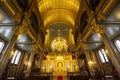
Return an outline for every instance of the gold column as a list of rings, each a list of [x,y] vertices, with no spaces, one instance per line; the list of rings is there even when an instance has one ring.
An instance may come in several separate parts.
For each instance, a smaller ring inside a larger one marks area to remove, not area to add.
[[[50,47],[50,33],[49,29],[46,30],[45,41],[45,47]]]
[[[87,62],[86,64],[88,65],[85,65],[88,69],[89,67],[90,75],[93,76],[95,75],[94,70],[94,64],[92,63],[94,63],[92,59],[91,60],[91,55],[89,50],[88,49],[87,44],[82,44],[82,48],[86,56]]]
[[[85,50],[87,62],[88,62],[88,66],[90,73],[91,76],[94,76],[93,69],[92,61],[90,57],[90,52],[87,50]]]
[[[40,55],[39,64],[41,66],[39,66],[41,70],[42,59],[42,55],[43,57],[42,51],[40,51]]]
[[[31,55],[30,53],[30,57],[29,60],[27,64],[27,68],[25,72],[25,77],[28,77],[30,75],[31,69],[32,64],[34,56],[34,52],[37,48],[37,46],[35,45],[33,45]]]
[[[69,42],[70,46],[74,46],[74,37],[72,33],[72,29],[70,29],[69,32]]]

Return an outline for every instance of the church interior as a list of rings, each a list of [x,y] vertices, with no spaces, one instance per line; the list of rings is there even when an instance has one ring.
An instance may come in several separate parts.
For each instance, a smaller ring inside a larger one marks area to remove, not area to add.
[[[120,80],[120,0],[0,0],[0,80]]]

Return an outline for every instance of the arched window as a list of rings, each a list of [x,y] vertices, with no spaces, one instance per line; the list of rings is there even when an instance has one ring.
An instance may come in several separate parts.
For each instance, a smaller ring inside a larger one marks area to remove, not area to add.
[[[102,63],[104,63],[108,62],[108,59],[104,49],[100,49],[98,52],[98,54]]]
[[[31,24],[32,28],[37,32],[35,33],[38,33],[38,29],[39,31],[38,26],[38,20],[36,14],[33,12],[32,11],[30,16]]]
[[[81,31],[80,32],[84,30],[87,24],[87,22],[88,16],[87,11],[84,11],[82,15],[81,16],[80,23],[81,27],[80,25],[81,28],[80,29]]]
[[[11,62],[13,64],[18,64],[20,59],[21,53],[21,51],[17,50],[15,50],[15,52]]]
[[[116,40],[114,41],[116,48],[117,46],[117,48],[120,53],[120,40]]]
[[[1,53],[5,44],[3,41],[0,41],[0,53]]]

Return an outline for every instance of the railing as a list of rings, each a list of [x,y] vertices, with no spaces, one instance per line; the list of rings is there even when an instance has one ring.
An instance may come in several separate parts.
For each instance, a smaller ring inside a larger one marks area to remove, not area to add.
[[[31,73],[31,74],[28,80],[52,80],[53,74],[51,73],[41,72],[39,73]]]
[[[81,74],[81,72],[68,72],[67,74],[67,78],[70,80],[88,80],[89,79],[89,75],[85,74]]]
[[[91,80],[95,79],[99,79],[102,80],[104,78],[105,80],[104,76],[98,75],[100,76],[91,76],[90,74],[83,71],[84,72],[80,71],[82,72],[68,72],[67,75],[69,80],[86,80],[93,79]]]
[[[31,73],[30,77],[31,76],[53,76],[53,73],[41,72],[37,73]]]

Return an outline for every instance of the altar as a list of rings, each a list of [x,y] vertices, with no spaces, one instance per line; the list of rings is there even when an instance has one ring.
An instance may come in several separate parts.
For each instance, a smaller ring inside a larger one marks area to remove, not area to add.
[[[77,54],[75,53],[76,52],[72,53],[73,51],[69,51],[68,48],[68,41],[62,37],[61,38],[59,34],[58,37],[54,39],[53,40],[51,43],[51,51],[47,50],[49,51],[44,51],[47,52],[47,55],[44,55],[43,58],[46,58],[42,60],[41,71],[41,72],[52,73],[53,73],[53,76],[67,76],[67,72],[75,72],[79,71],[78,61],[77,58]]]
[[[41,72],[52,72],[53,74],[53,76],[58,76],[60,75],[63,76],[61,75],[65,76],[66,75],[67,77],[67,72],[77,72],[79,70],[78,63],[77,59],[72,59],[72,56],[70,55],[47,55],[47,59],[46,60],[42,60]]]

